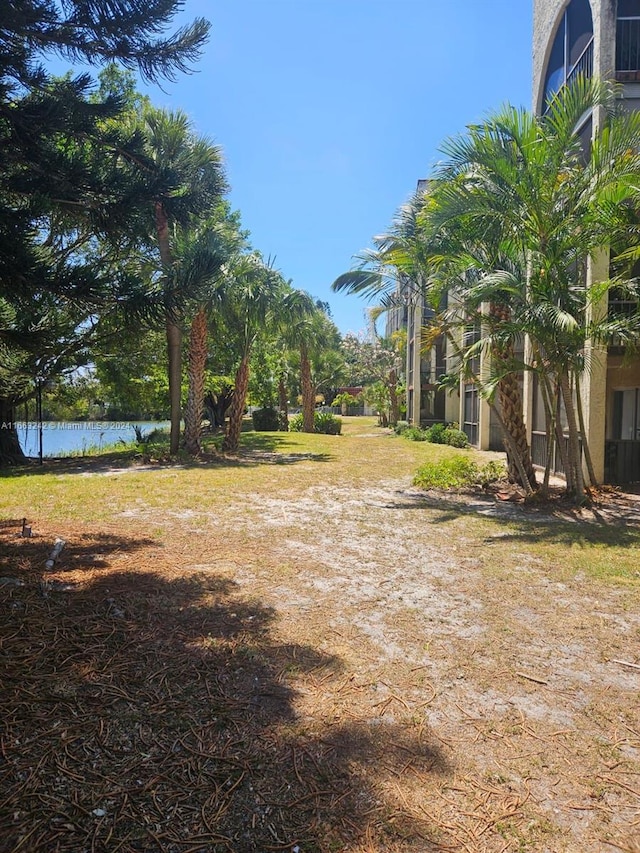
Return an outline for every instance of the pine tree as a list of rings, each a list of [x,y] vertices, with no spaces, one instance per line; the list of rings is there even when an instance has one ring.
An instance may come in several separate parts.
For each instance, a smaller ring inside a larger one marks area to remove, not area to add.
[[[44,352],[58,343],[58,353],[52,352],[49,361],[56,364],[84,346],[83,334],[60,337],[58,327],[65,317],[76,331],[78,319],[125,302],[148,313],[157,308],[139,273],[126,251],[145,233],[145,209],[140,196],[146,184],[131,179],[131,161],[145,166],[141,135],[121,128],[113,120],[124,105],[120,94],[91,98],[92,82],[87,74],[56,79],[44,68],[43,59],[54,53],[70,61],[97,67],[116,60],[126,69],[136,69],[148,80],[170,78],[192,66],[206,38],[209,26],[202,18],[172,34],[164,33],[183,4],[178,0],[67,0],[64,4],[48,0],[0,0],[0,263],[0,298],[6,310],[0,311],[0,345],[3,349],[3,371],[0,377],[0,406],[4,424],[12,424],[15,405],[30,391],[20,379],[36,368]],[[0,464],[16,460],[14,429],[0,430]]]

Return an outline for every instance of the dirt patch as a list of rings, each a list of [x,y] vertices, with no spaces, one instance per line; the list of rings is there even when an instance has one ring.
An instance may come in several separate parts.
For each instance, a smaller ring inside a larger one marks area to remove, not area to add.
[[[95,530],[79,525],[63,531],[68,544],[55,571],[46,578],[60,587],[42,589],[43,567],[54,533],[41,522],[36,539],[20,541],[10,523],[0,529],[0,574],[18,577],[25,585],[0,587],[3,642],[0,849],[10,851],[211,853],[280,850],[300,853],[414,851],[594,853],[637,850],[640,833],[640,668],[640,622],[637,588],[557,575],[513,540],[512,519],[528,524],[531,535],[567,521],[566,512],[531,510],[486,496],[423,494],[409,486],[408,479],[372,475],[368,486],[314,482],[296,486],[294,468],[271,489],[232,495],[213,509],[182,506],[179,493],[170,510],[141,502]],[[638,523],[636,497],[614,496],[587,515],[572,514],[572,524]],[[161,524],[160,540],[146,533]]]

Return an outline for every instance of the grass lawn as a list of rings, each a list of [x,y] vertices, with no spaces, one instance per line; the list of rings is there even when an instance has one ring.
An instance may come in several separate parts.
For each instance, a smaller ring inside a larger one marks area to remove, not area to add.
[[[1,475],[0,497],[0,584],[1,632],[0,851],[204,853],[283,850],[301,853],[411,851],[637,851],[640,834],[640,667],[640,595],[639,529],[634,498],[614,495],[590,513],[502,504],[483,494],[424,493],[410,486],[414,472],[424,462],[461,453],[485,461],[496,456],[400,439],[366,418],[346,418],[342,436],[245,432],[239,457],[222,459],[211,452],[195,463],[163,464],[159,450],[143,461],[130,450],[95,457],[54,461]],[[68,543],[52,573],[43,566],[58,535]],[[25,516],[36,534],[30,540],[17,537]]]

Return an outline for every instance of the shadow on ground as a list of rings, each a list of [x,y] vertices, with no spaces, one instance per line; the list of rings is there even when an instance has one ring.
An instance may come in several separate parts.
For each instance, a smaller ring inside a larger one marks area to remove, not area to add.
[[[72,572],[78,570],[106,569],[114,556],[151,548],[158,549],[158,541],[146,537],[136,538],[104,533],[82,533],[73,535],[73,540],[66,543],[55,563],[56,572]],[[55,536],[36,535],[31,538],[22,538],[20,534],[22,520],[0,521],[0,540],[0,574],[13,575],[39,569],[43,572],[55,541]]]
[[[500,532],[483,540],[487,545],[495,542],[550,543],[572,545],[607,545],[625,547],[640,547],[640,517],[636,517],[630,513],[628,517],[620,513],[619,517],[603,516],[596,506],[589,519],[567,518],[564,505],[557,513],[553,505],[532,508],[508,502],[500,503],[492,497],[474,494],[449,498],[445,495],[398,492],[397,499],[384,504],[385,508],[393,510],[426,510],[430,512],[429,524],[446,524],[457,520],[462,515],[479,515],[485,522],[498,526]]]
[[[121,470],[142,471],[159,471],[177,467],[183,469],[212,467],[217,468],[272,464],[287,465],[303,462],[329,462],[333,457],[329,453],[287,452],[287,448],[296,448],[296,444],[287,440],[287,433],[243,433],[238,454],[227,455],[216,451],[213,440],[205,441],[203,453],[195,459],[183,454],[171,460],[163,448],[158,453],[151,449],[142,452],[134,450],[104,453],[95,456],[73,457],[46,457],[40,465],[38,460],[31,460],[25,465],[0,468],[0,478],[8,478],[49,474],[60,475],[87,474],[104,474]]]
[[[300,848],[301,853],[335,850],[409,851],[419,839],[421,851],[451,849],[437,845],[437,830],[416,824],[383,798],[377,782],[381,767],[400,776],[410,766],[420,774],[450,773],[436,745],[417,740],[397,723],[379,718],[342,724],[296,717],[296,692],[309,680],[339,675],[342,662],[311,647],[278,641],[275,612],[259,603],[242,597],[233,581],[207,573],[175,577],[155,571],[122,571],[106,566],[99,571],[75,572],[76,585],[42,596],[40,571],[33,567],[34,552],[18,566],[9,547],[12,574],[22,578],[26,585],[1,591],[0,718],[3,722],[0,768],[0,850],[112,853],[249,853]],[[111,537],[103,546],[135,552],[147,543]],[[81,570],[81,552],[70,559]]]
[[[568,546],[614,546],[626,548],[640,548],[640,529],[605,523],[601,523],[545,522],[533,519],[512,524],[505,530],[504,520],[488,519],[492,523],[500,525],[500,532],[494,536],[488,536],[482,541],[486,544],[495,544],[511,542],[538,544],[542,542],[549,544],[562,544]]]

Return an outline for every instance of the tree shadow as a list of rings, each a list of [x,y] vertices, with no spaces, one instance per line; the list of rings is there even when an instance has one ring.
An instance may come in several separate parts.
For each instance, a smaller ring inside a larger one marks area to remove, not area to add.
[[[90,573],[75,586],[43,598],[35,581],[1,598],[3,654],[0,658],[0,717],[4,724],[0,770],[0,850],[143,853],[219,853],[254,853],[270,850],[318,851],[348,849],[361,838],[380,840],[379,850],[405,850],[405,840],[421,838],[421,850],[444,850],[407,816],[386,820],[397,805],[385,802],[376,782],[383,764],[388,772],[450,773],[436,745],[422,742],[397,723],[377,719],[331,724],[323,714],[311,721],[296,714],[297,690],[309,679],[336,675],[343,669],[340,659],[306,645],[279,641],[274,610],[241,596],[233,580],[205,572],[178,578],[142,570]]]
[[[158,548],[158,541],[143,537],[138,538],[102,533],[74,533],[73,538],[65,542],[65,546],[57,558],[55,564],[55,572],[92,571],[98,569],[107,569],[110,565],[110,557],[119,554],[138,551],[149,547]],[[4,535],[0,537],[0,573],[10,573],[22,580],[30,579],[30,572],[45,572],[45,564],[51,553],[55,540],[53,536],[36,535],[26,538],[21,537],[22,519],[10,521],[0,522],[0,527]],[[10,535],[13,528],[14,535]]]
[[[299,452],[295,450],[286,453],[287,448],[298,448],[297,444],[289,439],[290,433],[286,432],[261,432],[248,431],[243,433],[238,453],[230,456],[212,456],[211,460],[223,465],[234,464],[290,464],[300,461],[309,461],[324,462],[329,461],[334,457],[327,453]]]
[[[613,520],[602,517],[596,508],[591,519],[569,518],[561,512],[551,514],[548,507],[525,506],[508,502],[500,503],[490,496],[472,494],[468,503],[463,500],[432,494],[417,494],[398,492],[398,499],[384,504],[385,508],[409,510],[431,510],[429,524],[445,524],[470,515],[480,517],[483,521],[500,528],[500,533],[484,538],[484,543],[515,541],[525,543],[535,543],[544,542],[569,545],[605,545],[627,547],[640,547],[640,528],[637,517],[630,523],[623,517]]]
[[[94,456],[60,457],[46,457],[41,465],[38,460],[31,460],[25,465],[0,468],[0,478],[8,479],[25,476],[37,476],[45,474],[64,475],[85,475],[143,471],[147,472],[162,471],[169,468],[194,469],[268,465],[272,464],[289,465],[301,462],[327,462],[334,458],[331,454],[323,453],[285,451],[298,446],[286,439],[287,433],[249,433],[244,433],[238,453],[231,455],[220,454],[215,448],[213,439],[205,440],[203,453],[197,458],[181,456],[171,460],[163,449],[154,455],[153,449],[142,452],[135,450],[106,453]]]
[[[15,528],[17,531],[21,531],[24,518],[19,519],[0,519],[0,530],[11,529]]]
[[[512,542],[540,544],[540,542],[570,546],[615,546],[625,548],[640,548],[640,530],[635,527],[628,527],[606,523],[580,523],[560,521],[543,521],[536,519],[515,522],[510,521],[506,530],[504,520],[488,517],[489,522],[500,526],[500,532],[493,536],[487,536],[482,541],[488,544]]]

